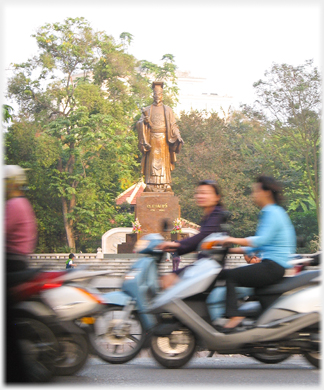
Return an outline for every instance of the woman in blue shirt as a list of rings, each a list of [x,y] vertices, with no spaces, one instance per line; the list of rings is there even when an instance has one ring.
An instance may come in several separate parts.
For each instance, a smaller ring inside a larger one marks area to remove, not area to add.
[[[254,259],[251,265],[232,269],[223,269],[219,275],[218,279],[225,279],[227,288],[226,307],[226,317],[230,318],[223,328],[232,329],[239,325],[244,318],[239,315],[235,290],[235,286],[254,287],[263,287],[278,282],[284,275],[286,268],[292,268],[288,263],[289,255],[295,253],[296,247],[296,237],[294,228],[289,217],[285,211],[280,205],[282,201],[282,191],[280,185],[276,182],[274,178],[266,176],[259,176],[253,186],[252,196],[254,201],[261,209],[256,235],[251,237],[241,238],[229,237],[223,241],[223,245],[228,245],[233,244],[242,246],[242,247],[229,249],[229,253],[244,253],[248,263],[250,263],[250,259],[256,256],[260,259],[256,262]]]

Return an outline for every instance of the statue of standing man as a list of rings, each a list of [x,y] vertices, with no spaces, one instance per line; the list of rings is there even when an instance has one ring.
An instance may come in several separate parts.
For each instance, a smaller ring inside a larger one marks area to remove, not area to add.
[[[176,153],[180,152],[183,142],[178,129],[172,109],[162,104],[163,96],[163,82],[153,82],[152,87],[154,100],[153,104],[142,109],[142,116],[136,125],[138,133],[138,145],[142,155],[142,173],[145,177],[146,188],[145,192],[167,192],[171,191],[171,172],[174,168],[176,160]]]

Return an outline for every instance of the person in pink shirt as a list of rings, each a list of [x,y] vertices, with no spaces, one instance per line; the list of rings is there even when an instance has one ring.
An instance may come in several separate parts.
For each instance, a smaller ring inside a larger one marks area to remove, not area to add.
[[[24,195],[24,187],[27,183],[25,171],[20,166],[12,165],[6,165],[4,168],[5,192],[6,197],[5,206],[5,221],[4,225],[5,231],[6,271],[6,288],[5,292],[6,300],[6,338],[5,349],[6,353],[5,358],[5,379],[6,383],[21,383],[30,382],[30,378],[28,375],[28,369],[23,358],[23,353],[20,345],[17,341],[18,337],[17,330],[15,326],[15,316],[14,305],[10,293],[10,288],[16,284],[15,276],[28,267],[28,259],[27,255],[33,252],[36,246],[37,232],[36,219],[31,205]]]
[[[36,218],[34,212],[30,203],[25,196],[23,186],[27,184],[27,178],[24,169],[16,165],[6,165],[4,168],[5,188],[6,192],[5,213],[5,240],[6,262],[7,272],[15,272],[27,268],[28,264],[28,260],[27,255],[31,254],[35,249],[37,240],[37,231]]]

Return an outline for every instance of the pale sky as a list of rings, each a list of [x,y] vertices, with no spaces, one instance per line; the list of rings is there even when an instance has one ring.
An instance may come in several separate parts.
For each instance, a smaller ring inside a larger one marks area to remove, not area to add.
[[[256,1],[249,0],[197,1],[170,0],[150,1],[110,0],[100,1],[64,0],[34,1],[2,0],[2,30],[1,39],[2,69],[10,69],[10,63],[24,62],[38,51],[35,41],[31,36],[38,28],[46,23],[61,22],[68,17],[85,17],[95,30],[104,30],[117,40],[122,32],[129,32],[134,36],[129,52],[139,59],[158,62],[164,54],[173,54],[179,70],[190,71],[192,76],[207,78],[209,92],[233,96],[237,102],[250,103],[254,100],[253,83],[263,77],[265,71],[271,67],[272,63],[285,63],[299,66],[309,59],[314,59],[315,66],[322,67],[321,46],[323,8],[321,0],[279,1],[274,0]],[[4,80],[10,75],[9,71],[4,71]]]

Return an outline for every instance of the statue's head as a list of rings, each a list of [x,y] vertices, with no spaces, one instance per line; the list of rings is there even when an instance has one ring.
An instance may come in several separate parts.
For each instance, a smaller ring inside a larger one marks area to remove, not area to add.
[[[153,93],[154,103],[158,104],[162,102],[163,98],[163,86],[164,84],[165,83],[156,81],[157,82],[153,82],[152,85]]]

